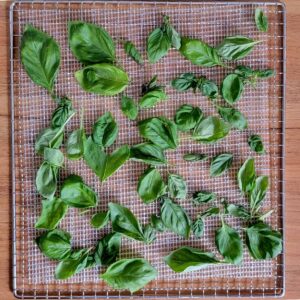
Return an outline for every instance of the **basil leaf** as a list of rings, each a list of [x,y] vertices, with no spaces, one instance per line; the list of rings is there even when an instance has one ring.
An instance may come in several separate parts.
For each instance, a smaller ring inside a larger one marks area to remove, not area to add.
[[[275,70],[270,69],[267,69],[263,70],[257,70],[255,71],[255,75],[259,78],[266,79],[264,78],[269,78],[275,76],[276,74]]]
[[[159,146],[149,143],[140,143],[142,144],[135,145],[131,147],[131,154],[130,158],[136,161],[144,162],[145,163],[156,166],[160,165],[164,165],[167,164],[167,160],[165,156],[164,152]]]
[[[74,55],[78,60],[84,64],[91,64],[95,63],[106,62],[111,63],[115,61],[115,45],[113,40],[105,29],[94,24],[82,22],[83,21],[68,21],[68,36],[70,48]]]
[[[155,241],[156,239],[156,230],[149,224],[147,225],[146,225],[143,232],[144,236],[144,240],[146,244],[149,244]]]
[[[193,136],[192,136],[194,140],[205,143],[213,143],[227,136],[230,130],[230,126],[222,120],[217,117],[213,116],[209,116],[201,120],[199,124],[194,128]]]
[[[164,117],[155,117],[146,119],[139,122],[138,124],[140,135],[149,140],[154,144],[158,146],[162,149],[169,149],[169,148],[173,149],[177,148],[178,143],[177,128],[175,124],[171,121]]]
[[[190,220],[188,216],[181,206],[175,203],[171,200],[167,198],[165,198],[163,204],[161,208],[161,217],[162,221],[166,228],[183,237],[187,239],[189,238],[190,230],[191,228],[190,224]]]
[[[40,86],[44,87],[46,89],[51,93],[58,73],[60,62],[60,49],[56,41],[51,37],[45,33],[37,29],[31,25],[26,25],[26,26],[21,39],[21,60],[26,72],[33,82]]]
[[[151,281],[155,279],[157,275],[157,271],[145,260],[140,258],[134,258],[130,259],[122,259],[116,262],[109,266],[105,273],[100,276],[108,285],[115,289],[126,289],[133,293],[137,291],[142,288]]]
[[[59,104],[52,114],[51,121],[51,126],[54,130],[54,128],[62,127],[65,123],[75,112],[72,107],[72,103],[71,100],[66,97],[64,97],[58,99]]]
[[[236,74],[241,78],[244,84],[248,84],[249,83],[253,86],[255,87],[258,79],[262,79],[271,77],[275,75],[275,71],[270,69],[260,70],[253,70],[252,68],[245,66],[240,65],[239,67],[238,65],[234,71],[235,75]]]
[[[81,177],[76,175],[69,175],[64,181],[62,185],[61,194],[61,199],[67,204],[72,207],[81,208],[86,208],[95,207],[98,201],[98,197],[96,193],[88,186],[84,183]]]
[[[215,216],[219,215],[220,211],[221,210],[217,207],[211,207],[202,212],[199,216],[202,218],[210,217],[211,216]]]
[[[44,148],[47,147],[55,148],[56,149],[60,147],[63,141],[63,131],[59,128],[51,129],[53,128],[47,128],[43,130],[42,131],[37,138],[35,144],[35,152],[41,155],[44,153]]]
[[[212,47],[200,40],[188,38],[187,39],[186,37],[181,39],[181,47],[179,50],[181,54],[193,64],[205,67],[210,67],[219,65],[223,65],[223,64],[216,50]]]
[[[250,211],[245,208],[245,207],[241,205],[229,204],[226,203],[225,208],[225,212],[231,215],[232,216],[240,218],[245,220],[249,220],[251,217]]]
[[[199,270],[211,264],[216,264],[220,263],[214,256],[212,253],[202,251],[202,250],[190,247],[184,246],[172,251],[168,256],[164,257],[164,260],[169,267],[174,271],[179,273],[180,272],[187,272]]]
[[[93,254],[89,254],[87,258],[87,263],[86,261],[85,269],[93,268],[97,265],[96,264]]]
[[[138,220],[137,219],[129,209],[118,204],[114,203],[110,203],[108,204],[109,208],[113,231],[118,232],[130,238],[140,241],[144,241],[144,236],[142,228]]]
[[[86,138],[85,133],[83,127],[72,132],[68,138],[66,146],[67,148],[67,155],[68,159],[75,160],[77,160],[83,157],[84,153],[84,145]]]
[[[39,168],[36,175],[36,188],[39,194],[45,198],[49,198],[49,199],[53,197],[56,191],[57,187],[57,181],[58,167],[53,166],[49,163],[46,161],[44,161]]]
[[[151,221],[150,223],[153,228],[157,231],[162,232],[164,232],[166,229],[160,217],[157,216],[153,214],[151,216]]]
[[[198,238],[202,237],[202,236],[204,232],[204,227],[205,227],[203,218],[199,217],[201,218],[198,218],[193,222],[192,227],[193,234]]]
[[[81,70],[75,71],[75,77],[82,89],[88,92],[97,94],[105,96],[112,96],[120,93],[128,86],[129,80],[127,73],[121,69],[113,65],[106,63],[101,63],[87,66]]]
[[[210,99],[214,99],[218,98],[219,94],[219,90],[218,87],[215,82],[207,79],[208,78],[202,77],[201,77],[198,84],[198,87],[202,94],[202,95],[207,97]]]
[[[228,74],[223,81],[221,89],[222,89],[222,95],[225,101],[229,103],[231,105],[238,101],[240,98],[242,94],[244,87],[243,83],[239,76],[235,74]]]
[[[268,31],[268,19],[266,15],[264,13],[262,9],[258,8],[256,8],[255,13],[255,20],[256,26],[259,31],[266,32]]]
[[[42,201],[42,211],[40,216],[35,224],[35,228],[38,229],[45,229],[50,230],[55,229],[66,214],[68,210],[68,206],[59,198],[58,198],[52,197],[54,198],[43,200]]]
[[[105,212],[101,212],[97,213],[92,216],[91,223],[92,227],[99,229],[100,229],[106,226],[108,223],[110,219],[110,215],[109,211]]]
[[[189,162],[202,161],[206,160],[208,159],[208,155],[204,154],[192,153],[187,153],[189,154],[185,154],[183,157],[184,160]]]
[[[236,36],[226,37],[222,42],[217,48],[217,53],[222,57],[227,60],[236,60],[241,59],[248,55],[256,44],[260,43],[260,41],[255,41],[252,39],[247,37],[241,36],[237,35],[239,36]]]
[[[143,109],[150,108],[151,108],[157,104],[159,102],[167,100],[167,96],[165,92],[162,90],[152,90],[143,95],[142,97],[139,101],[139,107]]]
[[[137,191],[140,197],[145,204],[148,204],[154,201],[166,193],[166,186],[160,174],[155,168],[151,167],[150,167],[142,174],[143,175],[139,178]]]
[[[64,156],[62,152],[58,149],[55,149],[46,147],[44,149],[44,161],[49,163],[51,166],[58,167],[62,167],[64,162]]]
[[[121,243],[121,234],[114,232],[106,235],[98,241],[95,250],[94,255],[94,259],[97,265],[100,266],[108,266],[115,262],[116,261],[119,254]]]
[[[161,28],[156,28],[155,30],[151,32],[147,40],[147,52],[150,63],[155,63],[158,61],[167,54],[168,50],[171,48],[171,44],[169,39],[167,35],[165,34]]]
[[[134,120],[137,118],[138,114],[138,107],[135,103],[133,99],[129,97],[123,95],[121,98],[121,109],[124,115],[130,119],[130,120]]]
[[[269,226],[262,222],[249,226],[246,230],[246,244],[251,255],[255,259],[270,259],[275,257],[282,252],[282,237],[280,232],[274,230]]]
[[[179,91],[186,91],[192,88],[194,90],[196,89],[198,81],[194,74],[190,73],[184,73],[180,75],[179,76],[179,77],[173,80],[172,80],[171,84],[173,88]]]
[[[117,137],[118,133],[118,126],[115,120],[110,112],[106,112],[104,115],[100,116],[93,126],[92,135],[93,141],[97,144],[102,147],[108,147],[112,145],[115,141]]]
[[[242,241],[237,231],[228,225],[224,223],[223,223],[221,228],[220,228],[216,230],[215,241],[217,247],[220,254],[224,257],[226,262],[236,264],[240,264],[243,258],[243,252]]]
[[[126,54],[131,58],[138,64],[143,65],[144,63],[143,59],[141,55],[135,46],[131,41],[126,41],[123,45],[124,49]]]
[[[71,235],[68,233],[64,231],[56,229],[45,233],[40,236],[36,239],[36,242],[41,252],[46,256],[51,259],[58,260],[63,260],[68,258],[71,254]]]
[[[248,144],[251,150],[257,152],[255,153],[264,154],[266,153],[264,147],[263,142],[261,136],[257,135],[251,135],[248,139]]]
[[[89,249],[83,249],[79,250],[76,250],[66,259],[60,262],[57,266],[55,272],[55,279],[61,279],[59,280],[67,279],[78,273],[83,270],[86,266],[88,261],[89,253]]]
[[[199,204],[212,202],[212,201],[216,200],[217,197],[215,193],[213,193],[205,191],[198,191],[193,194],[193,198],[192,199],[193,203],[197,205]]]
[[[254,187],[252,191],[251,190],[250,205],[252,211],[256,211],[259,209],[262,202],[265,198],[269,185],[269,181],[267,176],[260,176],[256,178]]]
[[[211,162],[210,169],[210,174],[212,177],[216,177],[221,175],[231,167],[233,160],[233,155],[229,153],[224,153],[214,157]]]
[[[184,104],[177,109],[174,119],[175,124],[176,123],[178,130],[184,131],[188,131],[192,129],[201,121],[203,117],[203,113],[199,107],[192,107],[194,106]]]
[[[247,128],[248,127],[248,123],[246,117],[238,110],[234,108],[222,107],[218,106],[218,112],[223,119],[227,122],[234,128],[241,130],[243,130]]]
[[[252,158],[248,158],[241,167],[238,172],[238,182],[240,190],[244,193],[246,193],[250,192],[253,188],[254,187],[256,174],[255,173],[254,159]]]
[[[168,179],[168,189],[169,193],[172,198],[183,199],[185,199],[187,195],[187,185],[185,181],[182,176],[175,174],[169,174]]]
[[[169,16],[164,15],[163,20],[163,29],[165,34],[168,38],[171,44],[175,49],[179,50],[181,45],[181,38],[180,36],[175,29],[170,23],[170,19]]]

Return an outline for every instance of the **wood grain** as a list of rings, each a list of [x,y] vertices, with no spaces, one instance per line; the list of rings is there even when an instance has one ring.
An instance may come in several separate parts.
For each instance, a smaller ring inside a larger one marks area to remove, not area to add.
[[[300,160],[300,63],[299,55],[300,43],[299,35],[300,27],[300,0],[289,0],[286,5],[287,9],[287,82],[286,105],[286,223],[286,232],[285,236],[286,240],[286,292],[285,299],[299,299],[300,295],[300,202],[298,198],[300,194],[300,182],[299,178]],[[0,208],[0,257],[1,261],[0,268],[0,299],[14,299],[11,290],[11,196],[10,144],[10,128],[9,73],[9,21],[8,16],[9,2],[0,0],[0,64],[1,68],[0,85],[0,151],[1,161],[0,184],[0,197],[1,201]]]

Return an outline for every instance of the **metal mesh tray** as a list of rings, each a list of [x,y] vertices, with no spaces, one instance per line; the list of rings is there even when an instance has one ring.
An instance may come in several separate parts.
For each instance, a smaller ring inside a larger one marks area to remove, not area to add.
[[[66,281],[55,281],[53,276],[56,263],[44,258],[33,241],[41,233],[34,229],[34,224],[41,208],[41,199],[35,191],[34,180],[41,158],[34,153],[34,142],[39,131],[48,125],[55,104],[46,92],[32,83],[21,66],[19,48],[21,35],[25,25],[31,23],[53,36],[61,46],[62,61],[58,79],[55,88],[58,95],[67,95],[72,99],[77,110],[84,108],[84,124],[88,133],[97,117],[107,111],[111,111],[119,123],[120,132],[115,147],[127,143],[131,145],[141,141],[134,123],[123,117],[119,107],[119,97],[102,97],[86,93],[75,82],[73,74],[80,66],[70,51],[67,42],[67,21],[79,19],[100,24],[106,28],[112,36],[132,40],[145,54],[145,40],[150,31],[159,24],[163,13],[170,16],[174,25],[182,35],[201,38],[212,45],[218,44],[224,36],[243,34],[264,42],[257,45],[251,55],[239,62],[255,68],[274,68],[277,73],[276,77],[259,83],[256,89],[247,88],[237,106],[248,118],[249,128],[242,132],[233,130],[225,140],[213,145],[204,145],[184,141],[177,150],[168,153],[168,158],[172,165],[168,170],[181,174],[186,178],[190,192],[202,189],[216,192],[219,200],[223,197],[235,203],[247,203],[240,194],[236,182],[237,170],[246,158],[254,155],[258,173],[270,176],[271,184],[264,207],[275,211],[267,221],[279,230],[283,231],[284,104],[285,38],[285,9],[282,3],[216,2],[166,2],[84,1],[80,2],[52,1],[21,1],[13,3],[10,10],[11,24],[11,61],[13,184],[13,284],[15,296],[22,298],[78,298],[119,297],[130,296],[129,292],[113,290],[97,277],[103,269],[87,270]],[[158,234],[156,243],[148,245],[123,238],[120,257],[144,256],[160,271],[157,279],[135,294],[139,297],[160,297],[241,296],[281,296],[284,291],[284,259],[283,254],[272,260],[254,262],[245,249],[243,264],[239,266],[229,265],[211,266],[201,271],[183,274],[175,274],[162,261],[162,257],[181,245],[188,245],[212,251],[218,256],[214,243],[214,231],[219,225],[219,218],[209,218],[206,223],[204,237],[200,239],[192,238],[186,241],[171,233]],[[105,210],[109,201],[117,201],[133,210],[144,225],[152,213],[158,212],[159,204],[143,205],[136,192],[137,181],[146,166],[140,163],[129,162],[105,183],[100,186],[98,179],[82,161],[74,162],[67,161],[61,179],[72,173],[79,173],[98,193],[101,200],[97,208],[81,216],[75,208],[70,210],[60,226],[72,234],[74,247],[90,247],[110,229],[95,231],[89,225],[90,216],[96,211]],[[176,109],[182,104],[187,103],[200,106],[206,114],[215,114],[212,104],[206,98],[191,92],[179,93],[170,88],[169,81],[182,72],[193,72],[199,75],[204,74],[220,83],[226,72],[222,67],[202,68],[192,65],[173,50],[157,64],[140,67],[125,56],[119,45],[116,53],[119,60],[129,74],[132,82],[127,91],[128,95],[138,98],[141,85],[155,74],[166,87],[170,99],[149,110],[140,112],[139,119],[159,115],[165,115],[172,118]],[[235,156],[233,166],[227,175],[212,179],[208,174],[208,162],[190,164],[183,161],[182,154],[192,151],[198,151],[212,156],[222,152],[232,152]],[[268,33],[261,33],[256,29],[253,19],[253,12],[258,5],[268,13],[270,27]],[[259,156],[250,151],[246,141],[251,132],[262,135],[268,154]],[[187,201],[182,201],[183,206],[193,218],[204,208],[194,207]],[[67,127],[67,134],[80,125],[78,113]],[[228,217],[227,223],[241,229],[240,221]],[[160,168],[163,174],[167,173],[167,168]]]

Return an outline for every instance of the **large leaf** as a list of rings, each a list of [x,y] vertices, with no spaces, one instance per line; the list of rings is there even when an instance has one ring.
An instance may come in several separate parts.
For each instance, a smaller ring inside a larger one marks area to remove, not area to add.
[[[223,98],[231,105],[232,105],[239,100],[241,96],[244,89],[244,85],[243,82],[239,76],[235,74],[228,74],[224,79],[222,83],[222,88],[221,86],[222,94]]]
[[[203,113],[199,107],[192,107],[194,106],[183,104],[185,105],[180,106],[177,110],[175,114],[174,120],[176,124],[178,129],[182,131],[188,131],[194,129],[195,126],[200,122],[203,117]]]

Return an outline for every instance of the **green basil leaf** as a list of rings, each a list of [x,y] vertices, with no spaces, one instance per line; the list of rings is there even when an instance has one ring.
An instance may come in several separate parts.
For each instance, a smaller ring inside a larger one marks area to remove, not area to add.
[[[110,215],[109,211],[105,212],[101,212],[97,213],[92,216],[91,223],[92,227],[99,229],[100,229],[106,226],[108,223],[110,219]]]
[[[142,144],[135,145],[131,147],[131,154],[130,158],[136,161],[140,161],[154,166],[163,165],[167,164],[167,160],[165,156],[164,152],[159,146],[149,143],[140,143]]]
[[[231,105],[238,101],[240,98],[244,89],[244,85],[242,81],[238,75],[234,74],[228,74],[223,81],[221,89],[222,89],[222,95],[225,101],[227,102]]]
[[[255,153],[264,154],[266,153],[264,147],[263,142],[261,136],[257,135],[251,135],[248,139],[248,144],[251,150],[257,152]]]
[[[185,154],[183,157],[184,160],[190,162],[203,161],[208,159],[208,155],[204,154],[192,153],[187,153],[189,154]]]
[[[85,64],[91,64],[95,63],[106,62],[111,63],[115,61],[115,45],[112,38],[104,28],[94,25],[96,24],[87,23],[80,21],[68,21],[68,35],[69,43],[71,50],[76,58],[81,62]]]
[[[188,216],[181,206],[173,202],[171,199],[165,198],[163,204],[161,208],[161,217],[162,221],[166,228],[183,237],[187,239],[189,238],[191,226],[191,222]]]
[[[63,131],[59,128],[51,129],[53,128],[47,128],[43,130],[42,131],[37,138],[35,144],[35,152],[41,155],[44,153],[44,148],[47,147],[54,148],[56,149],[60,147],[63,141],[63,135],[64,137]]]
[[[110,112],[106,112],[104,115],[100,116],[93,126],[92,135],[93,141],[97,144],[102,147],[108,147],[112,145],[115,141],[117,137],[118,133],[118,126],[114,118]]]
[[[193,64],[205,67],[210,67],[219,65],[223,65],[223,64],[216,50],[212,47],[200,40],[188,38],[184,37],[186,38],[181,38],[181,47],[179,50],[181,54]]]
[[[144,241],[144,236],[142,228],[139,222],[132,212],[127,208],[115,203],[110,203],[108,204],[109,208],[113,231],[118,232],[130,238],[140,241]]]
[[[77,160],[83,157],[84,153],[84,145],[86,138],[86,136],[83,128],[79,128],[81,129],[74,130],[70,135],[68,138],[66,146],[67,150],[67,155],[68,159],[75,160]]]
[[[134,258],[130,259],[121,259],[109,266],[105,273],[100,276],[108,285],[115,289],[124,289],[129,290],[132,294],[142,288],[151,281],[155,279],[157,275],[157,271],[144,259],[138,258]]]
[[[81,208],[86,208],[95,207],[98,201],[98,197],[96,193],[88,186],[84,183],[81,177],[76,175],[69,175],[64,181],[62,185],[61,194],[61,199],[68,205],[72,207]]]
[[[275,257],[282,252],[282,238],[281,233],[273,229],[269,226],[262,222],[249,226],[246,230],[246,244],[251,255],[255,259],[270,259]]]
[[[114,232],[106,235],[98,241],[95,249],[94,256],[95,261],[98,266],[108,266],[115,262],[116,261],[120,251],[121,241],[121,234],[117,233],[118,232]]]
[[[220,228],[216,230],[215,241],[217,248],[220,253],[225,259],[226,262],[236,264],[240,264],[243,258],[243,252],[242,241],[237,231],[228,225],[224,223],[223,223],[221,228]]]
[[[178,130],[184,131],[188,131],[192,129],[201,121],[203,117],[203,113],[199,107],[192,107],[194,106],[184,104],[178,108],[175,115],[174,120],[177,126]]]
[[[155,168],[151,167],[149,167],[142,175],[139,179],[138,184],[137,191],[140,197],[146,205],[154,201],[166,193],[166,186],[160,174]]]
[[[97,265],[95,261],[94,256],[93,254],[89,254],[87,258],[87,263],[86,261],[85,269],[93,268]]]
[[[218,108],[218,112],[223,119],[225,121],[231,125],[232,127],[237,129],[242,130],[246,129],[248,127],[248,123],[246,117],[238,110],[234,108],[222,107],[219,106]]]
[[[171,197],[174,198],[181,199],[185,199],[187,195],[187,185],[185,181],[182,176],[175,174],[169,174],[168,177],[168,191]]]
[[[149,224],[147,225],[146,225],[143,231],[144,236],[144,240],[146,244],[150,244],[156,240],[156,230]]]
[[[202,95],[207,97],[210,99],[216,99],[219,95],[219,90],[217,84],[213,81],[209,80],[204,77],[203,77],[201,78],[200,79],[198,85],[200,92],[201,90]]]
[[[252,39],[247,37],[241,36],[232,36],[230,37],[226,37],[222,42],[217,48],[217,51],[220,56],[227,60],[236,60],[241,59],[248,55],[256,44],[260,43],[260,41],[255,41]]]
[[[88,92],[97,94],[105,96],[112,96],[120,93],[128,86],[129,80],[127,73],[121,69],[113,65],[106,63],[101,63],[87,66],[81,70],[75,71],[75,77],[82,89]]]
[[[151,216],[151,221],[150,223],[153,228],[157,231],[162,232],[164,232],[166,229],[160,217],[157,216],[153,214]]]
[[[135,46],[131,41],[126,41],[123,45],[125,52],[125,53],[137,63],[141,65],[145,64],[144,63],[143,59],[140,53]]]
[[[53,166],[46,161],[44,161],[39,168],[36,175],[36,188],[39,194],[45,198],[49,199],[53,197],[56,191],[57,187],[57,180],[58,168],[54,166]]]
[[[198,217],[204,218],[208,217],[215,216],[219,215],[220,211],[221,210],[217,207],[211,207],[207,209],[201,213],[200,213]]]
[[[173,88],[179,91],[186,91],[192,88],[194,90],[196,89],[198,81],[194,74],[190,73],[184,73],[180,75],[179,76],[179,77],[173,80],[172,80],[171,84]]]
[[[58,260],[63,260],[68,258],[71,254],[71,236],[70,234],[66,232],[61,230],[55,229],[56,230],[49,231],[43,234],[36,239],[36,242],[41,252],[46,256],[51,259]]]
[[[58,149],[51,148],[45,147],[44,150],[44,161],[49,163],[51,166],[58,167],[62,167],[64,162],[64,156],[62,152]]]
[[[62,97],[64,98],[58,98],[58,101],[59,103],[57,107],[52,114],[51,121],[51,126],[54,130],[54,128],[62,127],[65,123],[75,112],[72,107],[72,103],[71,100],[66,97]]]
[[[59,46],[55,40],[51,37],[45,33],[37,29],[31,25],[26,25],[25,29],[22,36],[21,43],[21,60],[26,71],[31,80],[38,85],[43,87],[52,93],[53,87],[58,73],[60,62],[60,50]]]
[[[129,97],[123,95],[121,98],[121,109],[124,115],[130,119],[130,120],[134,120],[137,118],[138,114],[138,107],[135,103],[133,99]]]
[[[55,272],[55,279],[64,280],[62,279],[67,279],[78,273],[83,270],[86,266],[88,261],[89,253],[90,249],[83,249],[79,250],[76,250],[66,259],[60,262],[57,266]]]
[[[181,45],[181,38],[180,36],[175,29],[170,23],[170,19],[169,16],[164,15],[163,20],[163,29],[171,44],[175,49],[179,50]]]
[[[264,13],[262,9],[258,8],[256,8],[255,13],[255,22],[258,30],[263,32],[267,32],[268,30],[268,19],[266,15]]]
[[[199,205],[197,204],[208,203],[216,200],[217,197],[215,193],[204,191],[198,191],[193,194],[193,196],[192,200],[194,204]]]
[[[271,69],[267,69],[263,70],[257,70],[255,71],[255,75],[259,78],[268,78],[272,77],[276,75],[276,71]]]
[[[204,232],[204,227],[205,227],[203,218],[199,217],[201,218],[198,218],[193,222],[192,227],[193,234],[198,238],[202,237],[202,236]]]
[[[202,250],[190,247],[184,246],[172,251],[168,256],[164,257],[164,260],[171,269],[176,272],[187,272],[199,270],[208,266],[208,265],[221,263],[214,257],[212,253],[202,251]]]
[[[254,159],[252,158],[248,158],[241,167],[238,172],[237,179],[238,177],[238,182],[240,190],[244,193],[248,193],[249,192],[253,189],[255,182],[255,176],[256,178],[255,170]]]
[[[241,205],[229,204],[226,203],[225,207],[225,211],[226,213],[231,215],[232,216],[240,218],[245,220],[249,220],[251,217],[251,215],[248,209]]]
[[[50,230],[55,229],[66,214],[68,210],[68,206],[59,198],[58,198],[52,197],[54,198],[43,200],[42,201],[42,211],[40,216],[35,224],[35,228],[38,229],[45,229]]]
[[[154,144],[164,149],[169,149],[169,148],[173,149],[177,148],[178,142],[177,128],[175,124],[171,121],[164,117],[155,117],[146,119],[139,122],[138,125],[140,134],[146,139],[150,140]]]
[[[194,140],[205,143],[213,143],[227,136],[230,130],[230,126],[222,120],[219,118],[214,116],[210,116],[201,120],[199,124],[194,128],[193,137]]]
[[[254,76],[255,71],[251,68],[247,66],[239,65],[235,68],[234,73],[236,74],[244,80],[250,79],[250,78]]]
[[[269,180],[267,176],[260,176],[256,178],[254,187],[252,191],[251,190],[250,205],[252,211],[257,211],[260,207],[262,202],[265,198],[269,185]]]
[[[216,177],[221,175],[231,167],[233,160],[233,155],[229,153],[224,153],[214,157],[211,162],[210,169],[210,174],[212,177]]]
[[[139,101],[139,107],[142,109],[151,108],[155,106],[159,102],[167,100],[168,97],[164,91],[165,90],[152,90],[143,95],[142,97]]]

